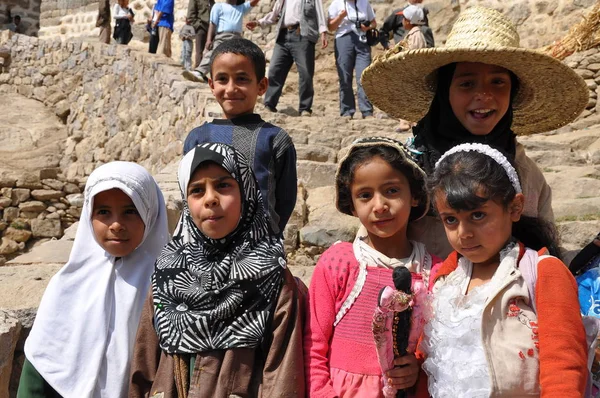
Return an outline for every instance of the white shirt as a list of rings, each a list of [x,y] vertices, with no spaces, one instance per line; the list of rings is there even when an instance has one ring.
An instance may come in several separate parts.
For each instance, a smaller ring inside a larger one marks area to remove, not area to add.
[[[115,4],[113,8],[113,18],[115,19],[119,19],[128,18],[130,14],[129,12],[129,8],[124,8],[119,5],[120,4]]]
[[[356,0],[356,2],[349,0],[333,0],[328,10],[329,18],[331,19],[337,17],[345,8],[347,11],[347,15],[343,20],[336,31],[336,38],[340,37],[354,30],[353,28],[357,20],[362,21],[372,21],[375,17],[375,13],[368,0]]]
[[[300,0],[289,0],[285,2],[285,9],[283,25],[286,27],[292,26],[297,24],[300,22],[302,1]]]

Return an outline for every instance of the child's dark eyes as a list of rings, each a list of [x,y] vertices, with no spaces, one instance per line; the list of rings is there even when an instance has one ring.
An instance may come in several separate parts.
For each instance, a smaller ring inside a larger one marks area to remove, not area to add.
[[[458,86],[462,88],[470,88],[474,86],[474,83],[471,81],[467,80],[465,81],[459,82]]]
[[[125,214],[130,215],[139,215],[139,211],[138,213],[137,209],[131,208],[132,209],[127,209],[125,212]]]
[[[100,210],[96,210],[95,214],[98,215],[106,215],[110,214],[108,210],[106,209],[98,209]]]
[[[456,218],[452,216],[448,216],[443,219],[443,222],[448,225],[454,225],[457,221],[457,219]]]
[[[224,189],[228,188],[232,186],[230,183],[226,182],[222,182],[217,185],[218,190],[219,189]]]
[[[367,192],[361,192],[356,195],[357,198],[363,200],[369,199],[371,198],[371,194]]]
[[[472,219],[476,221],[482,220],[485,216],[487,214],[477,211],[479,212],[473,212],[471,215]]]
[[[396,187],[390,187],[392,188],[388,188],[386,192],[389,194],[396,194],[401,191],[400,190],[400,189]]]

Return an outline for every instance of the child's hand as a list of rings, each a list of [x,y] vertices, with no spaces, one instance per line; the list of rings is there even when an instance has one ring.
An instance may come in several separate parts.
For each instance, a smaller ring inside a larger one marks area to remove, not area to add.
[[[338,18],[342,19],[346,17],[347,15],[347,10],[343,9],[345,10],[343,10],[338,14]]]
[[[246,23],[246,28],[252,31],[253,30],[258,26],[258,22],[256,21],[250,21]]]
[[[419,364],[416,358],[413,354],[408,354],[401,357],[397,357],[394,361],[395,368],[389,370],[386,374],[389,384],[396,389],[406,389],[414,386],[417,380],[419,371]]]

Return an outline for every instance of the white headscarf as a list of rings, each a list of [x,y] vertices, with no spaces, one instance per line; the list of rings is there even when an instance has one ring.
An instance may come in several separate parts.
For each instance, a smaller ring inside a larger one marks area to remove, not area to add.
[[[64,398],[108,397],[115,398],[126,396],[131,355],[142,307],[149,288],[155,260],[168,239],[167,217],[163,196],[152,176],[141,166],[127,162],[111,162],[98,168],[89,176],[85,191],[85,200],[78,228],[69,261],[51,280],[44,294],[31,332],[25,344],[26,357],[45,380]],[[106,252],[96,241],[92,225],[93,198],[97,194],[117,187],[131,198],[145,225],[143,242],[129,255],[118,259]]]

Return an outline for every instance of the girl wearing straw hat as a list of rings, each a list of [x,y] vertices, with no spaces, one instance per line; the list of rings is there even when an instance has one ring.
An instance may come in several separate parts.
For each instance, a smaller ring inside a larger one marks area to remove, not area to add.
[[[462,13],[454,24],[444,47],[399,51],[397,47],[376,60],[364,72],[362,78],[363,87],[373,104],[392,116],[419,123],[413,129],[415,149],[421,154],[420,159],[426,172],[430,175],[435,163],[445,151],[456,145],[467,142],[483,143],[502,150],[514,161],[523,183],[523,192],[526,198],[524,214],[552,221],[551,191],[542,173],[532,160],[526,156],[522,145],[516,141],[516,137],[554,130],[571,122],[583,111],[588,101],[588,90],[584,81],[570,68],[556,59],[536,51],[519,47],[519,37],[514,26],[501,14],[496,11],[480,7],[471,7]],[[442,225],[431,217],[427,217],[413,226],[412,237],[427,244],[428,249],[436,255],[445,256],[451,249],[444,235]]]

